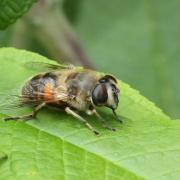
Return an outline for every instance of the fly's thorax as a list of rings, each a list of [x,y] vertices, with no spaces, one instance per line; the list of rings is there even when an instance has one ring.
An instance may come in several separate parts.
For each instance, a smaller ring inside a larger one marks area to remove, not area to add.
[[[81,72],[75,72],[69,76],[67,77],[66,82],[68,91],[70,95],[79,96],[86,98],[86,97],[90,95],[90,93],[94,87],[97,82],[97,78],[90,73],[85,71]]]
[[[97,82],[97,76],[92,73],[90,72],[92,71],[79,71],[81,72],[76,72],[72,73],[67,77],[66,81],[67,89],[69,97],[71,97],[74,99],[70,100],[71,106],[72,106],[79,110],[84,111],[88,109],[90,104],[91,104],[90,98],[92,90]]]

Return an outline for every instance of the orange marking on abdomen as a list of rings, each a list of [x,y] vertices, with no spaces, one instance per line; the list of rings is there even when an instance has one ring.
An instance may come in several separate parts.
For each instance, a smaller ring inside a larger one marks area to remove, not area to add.
[[[51,83],[47,83],[46,85],[45,83],[43,95],[44,101],[51,101],[52,99],[52,102],[54,98],[53,93],[53,85]]]

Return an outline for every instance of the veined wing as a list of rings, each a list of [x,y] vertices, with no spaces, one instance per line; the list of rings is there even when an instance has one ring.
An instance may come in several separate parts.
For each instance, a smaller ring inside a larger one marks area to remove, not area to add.
[[[56,70],[67,69],[71,69],[75,68],[75,66],[71,64],[68,65],[67,63],[67,65],[63,64],[63,65],[56,63],[52,61],[52,63],[39,62],[35,61],[33,61],[25,63],[22,65],[26,68],[39,71],[49,71]]]

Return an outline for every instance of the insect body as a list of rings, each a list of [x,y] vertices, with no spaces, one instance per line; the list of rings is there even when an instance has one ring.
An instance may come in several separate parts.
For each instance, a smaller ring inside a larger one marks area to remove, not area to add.
[[[99,119],[105,123],[104,119],[102,118],[96,110],[96,106],[104,106],[108,107],[112,109],[115,116],[117,117],[115,110],[117,108],[119,100],[118,99],[118,95],[119,91],[117,87],[117,80],[113,76],[109,75],[103,75],[91,70],[75,68],[71,68],[55,70],[40,74],[35,76],[26,82],[22,89],[21,96],[22,102],[25,104],[31,104],[35,106],[35,109],[32,114],[23,116],[6,118],[6,120],[29,119],[35,117],[37,113],[42,107],[47,106],[54,106],[57,108],[63,109],[69,114],[73,116],[81,121],[90,129],[96,134],[100,133],[88,123],[83,117],[78,114],[79,111],[85,112],[90,115],[96,115]],[[110,129],[115,130],[107,125],[106,125],[104,126]]]

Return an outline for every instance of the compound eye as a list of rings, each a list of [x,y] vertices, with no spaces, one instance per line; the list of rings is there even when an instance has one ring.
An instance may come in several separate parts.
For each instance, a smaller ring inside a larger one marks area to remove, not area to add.
[[[108,95],[107,90],[105,84],[98,84],[95,88],[92,93],[92,100],[94,104],[98,106],[99,105],[103,105],[107,103]]]

